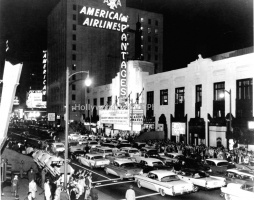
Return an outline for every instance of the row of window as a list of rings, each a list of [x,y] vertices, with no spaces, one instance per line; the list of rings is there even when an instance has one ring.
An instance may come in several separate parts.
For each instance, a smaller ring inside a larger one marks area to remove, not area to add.
[[[152,28],[148,27],[147,29],[147,33],[150,34],[152,34]],[[154,29],[154,34],[158,34],[158,29]],[[139,28],[143,31],[144,31],[144,27]]]
[[[159,24],[159,21],[158,20],[154,20],[155,27],[156,26],[160,25]],[[152,21],[154,21],[152,19],[148,19],[148,21],[147,21],[149,25],[152,25]],[[144,22],[145,21],[144,18],[141,18],[141,22]]]

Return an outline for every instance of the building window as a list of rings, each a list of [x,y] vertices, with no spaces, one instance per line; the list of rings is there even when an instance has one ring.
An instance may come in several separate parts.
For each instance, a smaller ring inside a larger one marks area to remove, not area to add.
[[[76,44],[72,44],[72,50],[76,50]]]
[[[77,15],[73,14],[73,20],[76,20],[76,16]]]
[[[72,84],[72,90],[76,91],[74,90],[76,90],[76,85],[74,84]]]
[[[175,91],[175,104],[183,104],[184,102],[184,94],[185,92],[184,87],[180,87],[182,88],[176,88]]]
[[[140,20],[142,22],[144,22],[144,18],[142,16]]]
[[[100,105],[104,105],[104,98],[102,98],[104,97],[100,98]]]
[[[151,51],[151,45],[148,45],[148,51]]]
[[[73,24],[73,30],[76,30],[76,24]]]
[[[75,82],[76,78],[76,75],[73,75],[72,77],[72,81],[73,79]]]
[[[143,27],[139,28],[142,30],[143,30]]]
[[[72,54],[72,60],[76,61],[74,60],[76,60],[76,55],[74,54]]]
[[[148,91],[147,94],[147,109],[146,109],[147,111],[146,116],[147,114],[147,118],[152,118],[154,114],[153,107],[154,109],[154,91]]]
[[[155,55],[155,59],[157,62],[158,58],[158,55]]]
[[[155,46],[155,52],[158,52],[158,46]]]
[[[157,27],[159,23],[158,20],[155,20],[155,24]]]
[[[75,101],[76,99],[76,95],[74,94],[72,94],[72,100]]]
[[[151,42],[151,36],[148,36],[148,42]]]
[[[75,42],[76,39],[76,35],[74,33],[72,37]]]
[[[111,96],[107,98],[107,103],[108,105],[112,105],[112,97]]]
[[[202,101],[202,85],[196,85],[196,96],[195,111],[195,117],[200,117],[201,115],[200,111],[201,113]]]
[[[93,99],[93,105],[96,106],[97,106],[97,98]]]
[[[152,33],[151,32],[151,28],[148,28],[148,34]]]
[[[73,10],[76,10],[77,8],[76,4],[73,4]]]
[[[148,24],[151,24],[151,19],[148,19]]]
[[[158,29],[155,29],[155,34],[158,34]]]
[[[214,83],[214,100],[217,101],[224,101],[224,97],[225,83],[223,82],[219,82],[221,83]]]
[[[168,89],[163,89],[165,90],[160,90],[160,105],[168,105]]]
[[[155,63],[154,65],[155,69],[154,67],[154,73],[157,73],[158,69],[158,63]]]
[[[239,118],[247,118],[251,119],[253,115],[253,80],[251,77],[250,79],[246,79],[238,80],[236,82],[236,117]]]
[[[76,70],[76,64],[72,64],[72,70]]]
[[[152,55],[148,54],[148,58],[147,58],[149,62],[151,60],[151,56]]]
[[[156,44],[157,42],[158,44],[158,38],[156,37],[154,39]]]
[[[225,117],[225,99],[224,95],[225,91],[225,82],[220,82],[218,83],[214,83],[214,93],[213,110],[213,116],[214,118],[221,117]]]

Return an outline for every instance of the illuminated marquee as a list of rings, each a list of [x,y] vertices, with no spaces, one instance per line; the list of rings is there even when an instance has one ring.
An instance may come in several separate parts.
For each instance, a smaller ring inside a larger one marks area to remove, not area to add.
[[[45,95],[46,95],[47,85],[46,87],[47,83],[47,51],[43,51],[43,85],[42,94]]]
[[[107,11],[102,9],[91,7],[84,6],[80,8],[79,15],[79,24],[85,26],[99,28],[113,30],[117,31],[122,32],[126,29],[127,23],[127,17],[120,13],[112,11]]]

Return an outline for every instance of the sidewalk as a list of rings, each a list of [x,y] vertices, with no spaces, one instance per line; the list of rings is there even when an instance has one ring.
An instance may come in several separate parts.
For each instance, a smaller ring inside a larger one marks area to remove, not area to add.
[[[18,191],[19,198],[17,199],[13,196],[12,197],[11,190],[11,186],[7,186],[3,188],[4,196],[0,196],[2,197],[0,199],[3,200],[24,200],[27,195],[28,191],[28,179],[22,179],[20,180],[20,184],[19,193]],[[101,192],[97,189],[99,197],[99,199],[108,200],[116,200],[110,196],[106,194]],[[39,195],[43,190],[38,185],[37,187],[36,200],[44,200],[44,194]]]

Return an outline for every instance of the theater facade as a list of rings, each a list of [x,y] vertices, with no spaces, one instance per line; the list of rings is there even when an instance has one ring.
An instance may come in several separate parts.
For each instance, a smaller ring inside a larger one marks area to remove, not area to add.
[[[254,141],[253,89],[254,67],[254,58],[253,47],[238,50],[222,54],[208,58],[203,58],[202,55],[197,55],[197,59],[184,68],[157,74],[148,71],[154,68],[148,63],[142,63],[142,61],[129,61],[127,69],[128,76],[127,81],[128,101],[142,105],[144,116],[143,125],[150,123],[155,125],[155,130],[164,130],[166,138],[178,142],[184,142],[190,144],[205,144],[211,146],[220,146],[229,147],[236,143],[243,145],[248,145],[249,150],[254,148]],[[109,105],[117,104],[117,99],[120,88],[120,79],[119,74],[113,79],[111,84],[95,87],[91,89],[87,95],[86,103],[93,105]],[[99,112],[90,111],[85,111],[86,116],[92,117],[99,116]],[[113,129],[122,129],[131,130],[128,128],[106,124]]]

